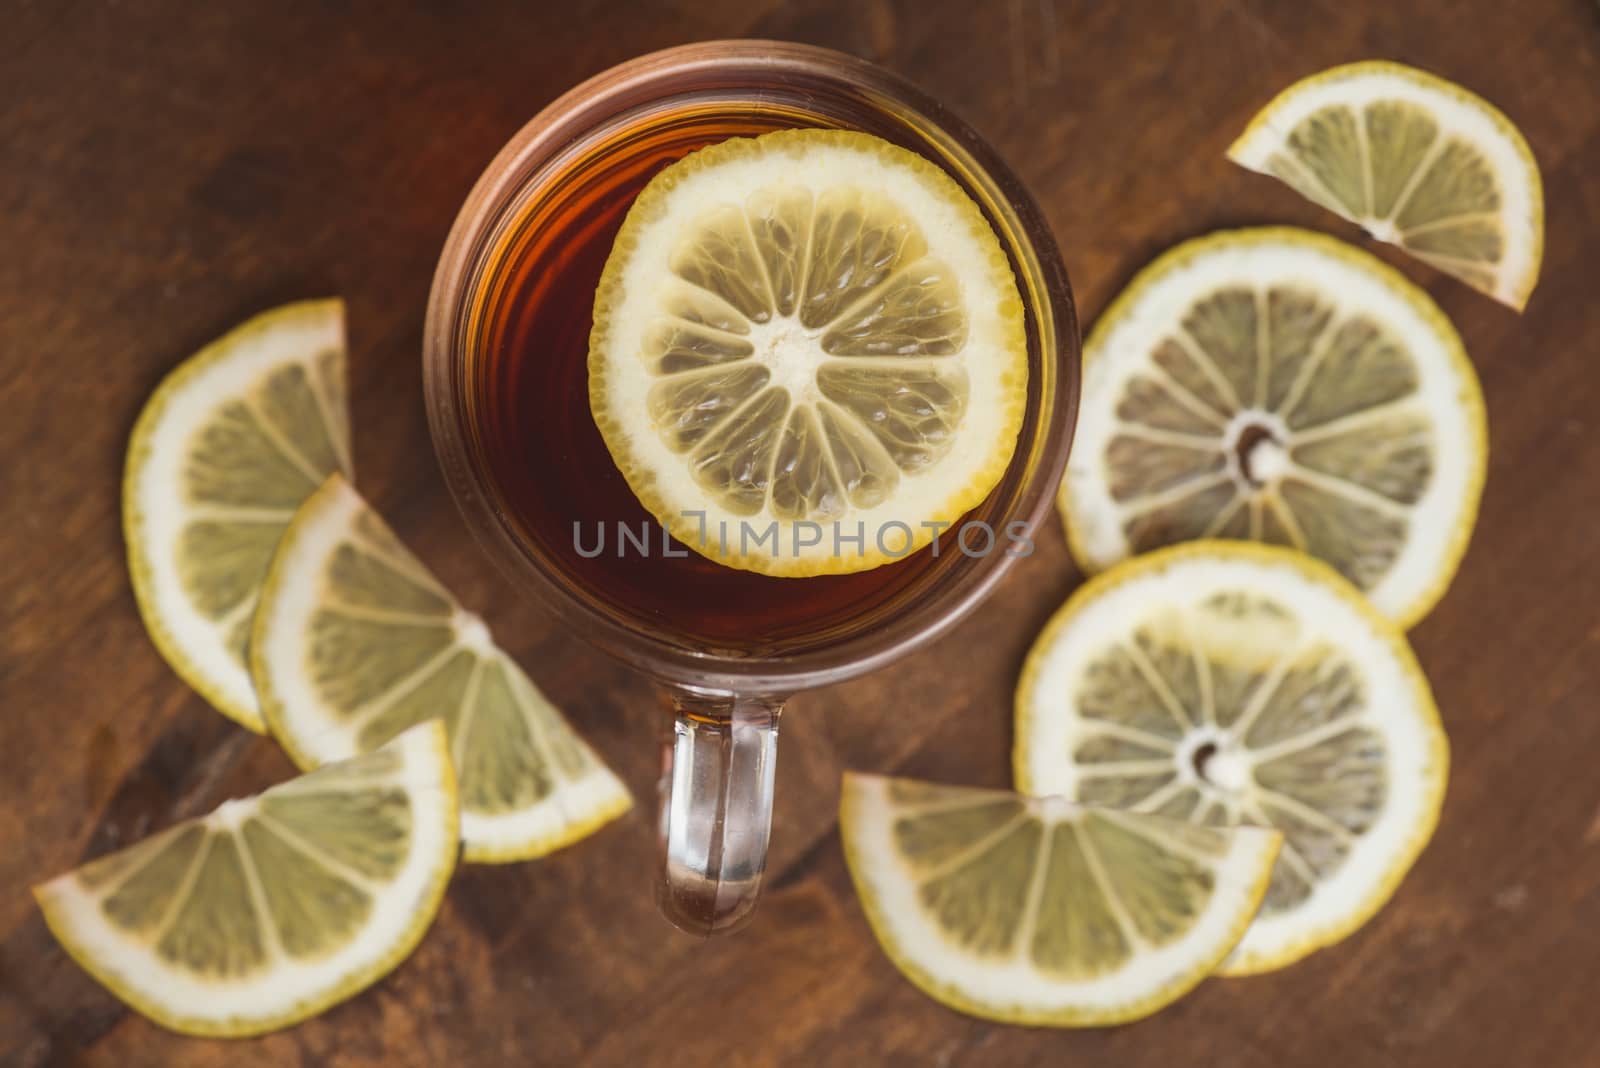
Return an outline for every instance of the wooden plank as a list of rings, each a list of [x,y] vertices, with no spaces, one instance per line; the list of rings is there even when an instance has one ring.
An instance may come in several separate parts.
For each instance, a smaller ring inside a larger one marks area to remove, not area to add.
[[[1600,235],[1600,16],[1591,3],[1332,4],[1234,0],[1219,4],[853,0],[441,5],[189,5],[163,1],[134,5],[26,5],[8,13],[0,112],[0,547],[0,1047],[0,1064],[154,1066],[525,1064],[1172,1065],[1591,1063],[1600,1035],[1590,1001],[1600,978],[1600,805],[1593,765],[1600,743],[1600,558],[1593,532],[1600,517],[1600,316],[1591,266]],[[808,40],[872,57],[929,88],[990,138],[1031,186],[1058,234],[1086,323],[1151,255],[1179,240],[1220,226],[1289,221],[1364,244],[1429,289],[1462,331],[1487,389],[1493,448],[1481,523],[1454,589],[1412,636],[1453,736],[1454,774],[1439,835],[1389,907],[1349,942],[1275,976],[1211,983],[1150,1022],[1105,1032],[1061,1033],[993,1026],[944,1010],[902,980],[873,944],[841,861],[835,817],[840,772],[849,766],[1002,787],[1009,781],[1010,689],[1032,635],[1078,580],[1054,526],[987,605],[936,647],[874,676],[796,699],[786,719],[770,892],[753,927],[733,939],[701,945],[657,919],[647,889],[655,856],[648,805],[590,841],[539,864],[464,871],[415,958],[368,993],[291,1032],[236,1044],[180,1039],[123,1010],[54,946],[23,889],[94,855],[291,773],[275,746],[225,724],[168,671],[142,633],[123,568],[118,498],[123,446],[142,399],[176,361],[247,314],[290,298],[340,292],[350,301],[355,446],[364,489],[407,541],[475,607],[646,802],[653,794],[655,708],[649,688],[516,596],[471,547],[430,457],[417,360],[426,292],[445,231],[480,168],[524,120],[574,82],[632,55],[688,40],[744,34]],[[1544,279],[1521,318],[1359,234],[1280,186],[1227,164],[1221,151],[1257,107],[1299,75],[1368,56],[1412,61],[1481,91],[1521,125],[1544,169],[1549,220]]]

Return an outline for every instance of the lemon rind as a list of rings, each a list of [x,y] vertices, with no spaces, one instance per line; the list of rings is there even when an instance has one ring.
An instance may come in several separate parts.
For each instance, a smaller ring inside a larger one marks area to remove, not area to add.
[[[506,845],[468,845],[464,847],[463,860],[470,863],[489,864],[502,864],[539,859],[584,840],[631,810],[634,802],[630,794],[619,785],[617,792],[603,803],[551,834],[533,836],[518,843]]]

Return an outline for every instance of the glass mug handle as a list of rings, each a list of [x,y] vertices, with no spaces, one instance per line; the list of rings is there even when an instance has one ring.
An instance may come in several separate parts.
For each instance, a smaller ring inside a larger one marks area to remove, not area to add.
[[[664,742],[659,821],[663,866],[656,889],[662,915],[683,931],[704,937],[737,929],[750,919],[758,896],[765,867],[771,822],[778,722],[783,703],[781,698],[749,698],[678,691],[669,694],[671,724]]]

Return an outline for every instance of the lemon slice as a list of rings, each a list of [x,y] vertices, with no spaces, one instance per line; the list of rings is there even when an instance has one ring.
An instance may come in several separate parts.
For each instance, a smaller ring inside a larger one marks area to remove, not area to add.
[[[265,729],[248,673],[246,648],[259,589],[278,539],[298,505],[334,471],[351,472],[350,434],[345,397],[345,346],[342,301],[322,300],[288,305],[254,318],[200,351],[169,374],[145,405],[129,442],[123,497],[123,523],[133,587],[141,615],[157,647],[178,674],[224,714],[257,733]]]
[[[1073,554],[1088,571],[1100,571],[1128,556],[1179,541],[1210,537],[1246,539],[1293,546],[1325,560],[1366,592],[1380,611],[1408,626],[1424,616],[1444,593],[1465,550],[1476,519],[1488,454],[1484,408],[1478,380],[1454,329],[1425,294],[1370,256],[1329,238],[1286,227],[1217,233],[1179,245],[1144,270],[1098,321],[1086,345],[1082,402],[1074,447],[1059,498]]]
[[[268,725],[298,765],[305,769],[375,749],[419,721],[439,717],[447,726],[461,790],[461,833],[468,861],[501,862],[538,857],[584,837],[632,806],[627,789],[576,734],[516,664],[494,644],[485,623],[461,607],[342,478],[336,474],[307,500],[286,531],[263,590],[251,646],[253,675]]]
[[[1026,399],[1026,346],[1020,298],[1005,254],[978,208],[949,176],[921,157],[862,133],[791,129],[698,150],[660,173],[639,196],[619,233],[596,296],[589,362],[591,409],[609,450],[637,497],[682,543],[723,564],[784,577],[861,571],[888,563],[920,548],[987,495],[1010,463]]]
[[[1506,117],[1483,99],[1444,79],[1394,62],[1363,62],[1334,68],[1293,84],[1262,109],[1228,151],[1229,158],[1247,168],[1279,178],[1306,197],[1519,311],[1523,308],[1538,279],[1542,259],[1544,219],[1541,175],[1525,139]]]
[[[249,798],[229,801],[208,816],[178,824],[154,837],[34,888],[50,929],[77,962],[122,1000],[157,1023],[188,1034],[243,1037],[291,1025],[357,993],[396,967],[419,942],[437,912],[456,862],[458,831],[456,786],[442,725],[433,722],[414,728],[373,753],[305,775]]]
[[[1236,542],[1202,542],[1138,558],[1084,585],[1047,625],[1027,659],[1016,700],[1015,775],[1020,790],[1189,821],[1194,827],[1254,824],[1281,829],[1285,840],[1262,910],[1224,969],[1237,975],[1283,966],[1354,931],[1385,903],[1434,831],[1447,779],[1448,749],[1429,688],[1402,635],[1329,568],[1293,551]]]
[[[1125,1022],[1148,1015],[1174,1000],[1211,973],[1238,941],[1258,907],[1270,877],[1280,835],[1264,829],[1199,827],[1158,817],[1082,808],[1059,798],[1042,798],[863,775],[846,775],[840,820],[847,862],[872,928],[895,965],[924,992],[952,1008],[991,1020],[1034,1025],[1095,1026]]]

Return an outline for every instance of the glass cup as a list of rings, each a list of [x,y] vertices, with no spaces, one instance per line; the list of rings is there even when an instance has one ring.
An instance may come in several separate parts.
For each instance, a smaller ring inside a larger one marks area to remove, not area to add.
[[[768,855],[779,712],[789,695],[872,671],[935,639],[972,610],[1019,557],[1000,549],[972,558],[947,546],[938,566],[923,568],[916,581],[847,620],[773,649],[728,649],[695,639],[595,592],[518,527],[485,464],[469,384],[475,346],[483,345],[483,295],[506,245],[507,229],[535,215],[529,204],[560,207],[559,198],[575,196],[634,135],[687,108],[700,115],[761,113],[777,125],[843,127],[869,132],[911,149],[945,169],[983,210],[1010,259],[1025,307],[1029,374],[1027,407],[1014,458],[997,487],[967,518],[999,531],[1031,530],[1049,510],[1067,455],[1078,397],[1079,333],[1066,271],[1041,213],[1015,176],[974,132],[922,92],[868,62],[824,49],[773,41],[725,41],[684,46],[644,56],[608,70],[567,93],[530,121],[495,158],[471,192],[448,237],[433,284],[424,337],[425,390],[431,433],[447,483],[477,540],[513,582],[543,602],[576,634],[655,680],[670,712],[664,737],[659,827],[663,858],[656,896],[663,914],[680,929],[703,935],[734,929],[750,918]]]

